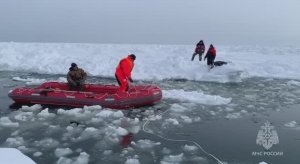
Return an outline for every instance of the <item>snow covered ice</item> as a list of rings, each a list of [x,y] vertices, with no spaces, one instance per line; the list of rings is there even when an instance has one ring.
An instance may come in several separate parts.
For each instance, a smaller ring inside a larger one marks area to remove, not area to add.
[[[240,46],[236,47],[216,46],[218,53],[217,60],[230,61],[231,63],[223,67],[214,69],[208,73],[205,63],[193,62],[189,61],[192,53],[195,46],[187,45],[112,45],[80,44],[69,44],[65,43],[61,44],[21,43],[0,43],[0,69],[8,71],[23,71],[39,73],[56,74],[65,74],[71,62],[75,62],[90,74],[95,76],[114,77],[115,67],[119,59],[127,55],[127,51],[137,55],[137,61],[132,75],[137,79],[149,80],[176,79],[181,79],[225,82],[236,81],[250,76],[282,78],[299,78],[298,63],[300,59],[300,49],[292,47],[276,48],[254,47]],[[52,60],[43,60],[46,56]],[[241,72],[242,74],[231,75],[237,72]],[[15,80],[23,80],[15,76]],[[33,79],[23,79],[31,81],[35,83]],[[30,58],[27,58],[28,54],[30,54]],[[285,61],[292,58],[293,60]]]

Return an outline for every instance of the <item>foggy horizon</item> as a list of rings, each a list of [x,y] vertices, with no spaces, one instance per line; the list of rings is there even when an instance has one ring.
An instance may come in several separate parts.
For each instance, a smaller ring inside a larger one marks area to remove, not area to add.
[[[66,0],[62,1],[54,0],[30,0],[26,1],[18,0],[0,1],[0,18],[1,22],[0,31],[0,42],[44,42],[51,43],[55,42],[72,43],[90,43],[113,44],[194,44],[202,39],[208,44],[212,43],[226,45],[276,45],[280,44],[289,45],[295,45],[300,44],[300,2],[293,0],[282,1],[276,0],[273,1],[269,0],[262,1],[256,0],[249,1],[229,0],[225,2],[200,0],[182,1],[177,0],[153,1],[136,0],[86,1],[80,0],[76,1]]]

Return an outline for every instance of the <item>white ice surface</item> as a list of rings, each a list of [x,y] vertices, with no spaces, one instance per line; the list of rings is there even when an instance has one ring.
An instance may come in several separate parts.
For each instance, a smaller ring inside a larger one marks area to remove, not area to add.
[[[0,148],[0,162],[4,164],[35,164],[35,162],[28,157],[26,156],[17,149],[11,148]]]
[[[138,159],[130,158],[131,159],[127,159],[125,162],[125,164],[140,164],[139,160]]]
[[[76,158],[72,158],[74,159],[64,157],[60,157],[58,161],[57,160],[57,164],[88,164],[90,155],[84,152],[83,152]]]
[[[12,128],[16,128],[19,127],[19,123],[18,122],[14,122],[9,119],[11,118],[5,117],[1,117],[0,120],[0,127]]]
[[[300,49],[296,47],[270,47],[248,46],[223,46],[215,45],[217,52],[216,60],[227,61],[232,62],[227,65],[221,67],[217,67],[208,72],[206,62],[190,61],[194,49],[194,45],[128,45],[124,44],[120,45],[108,44],[79,44],[57,43],[53,44],[37,43],[0,43],[0,71],[6,70],[11,71],[23,71],[52,74],[67,74],[70,63],[75,62],[82,68],[87,71],[90,75],[110,77],[114,77],[115,68],[121,58],[127,56],[128,52],[134,53],[137,57],[133,74],[133,79],[146,79],[144,80],[182,78],[191,80],[210,81],[225,82],[236,81],[245,77],[253,76],[279,78],[287,78],[300,79],[300,73],[298,70],[300,58]]]
[[[258,164],[268,164],[265,162],[261,162]]]
[[[176,155],[172,155],[164,156],[163,160],[159,163],[163,164],[179,164],[183,159],[183,155],[184,157],[183,153]]]
[[[169,118],[165,120],[163,124],[163,126],[165,126],[169,124],[173,125],[177,126],[175,125],[179,125],[179,123],[177,119],[171,118]]]
[[[23,108],[20,108],[20,110],[25,111],[31,111],[32,112],[42,109],[42,106],[40,104],[36,104],[32,106],[27,106],[25,105],[21,107]]]
[[[222,105],[227,104],[231,102],[231,98],[224,98],[220,96],[214,95],[207,95],[200,91],[185,91],[182,89],[178,90],[174,90],[163,90],[163,97],[166,98],[177,99],[175,100],[186,101],[200,104],[213,105]]]

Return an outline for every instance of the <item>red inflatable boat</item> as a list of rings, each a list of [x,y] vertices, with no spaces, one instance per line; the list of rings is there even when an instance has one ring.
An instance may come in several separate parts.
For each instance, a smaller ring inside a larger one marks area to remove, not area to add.
[[[119,87],[114,85],[107,85],[85,84],[83,92],[73,91],[67,90],[68,87],[66,83],[51,82],[47,82],[35,88],[17,88],[9,92],[7,95],[17,103],[22,104],[27,103],[38,104],[61,105],[79,107],[95,105],[99,105],[107,108],[122,109],[139,107],[143,106],[152,105],[157,102],[161,100],[162,96],[161,88],[154,86],[149,85],[141,86],[131,86],[128,92],[126,93],[119,92]]]

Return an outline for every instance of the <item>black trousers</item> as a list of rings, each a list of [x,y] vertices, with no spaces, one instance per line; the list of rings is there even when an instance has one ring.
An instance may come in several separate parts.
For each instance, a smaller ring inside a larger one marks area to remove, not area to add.
[[[196,53],[196,51],[193,55],[191,60],[193,61],[196,55],[198,54],[199,56],[199,61],[203,60],[202,59],[202,57],[203,53]]]
[[[215,56],[208,56],[207,59],[207,65],[212,65],[213,66],[215,58]]]
[[[68,90],[73,90],[71,89],[76,88],[77,91],[83,91],[84,81],[80,80],[76,81],[70,82],[68,82]]]

